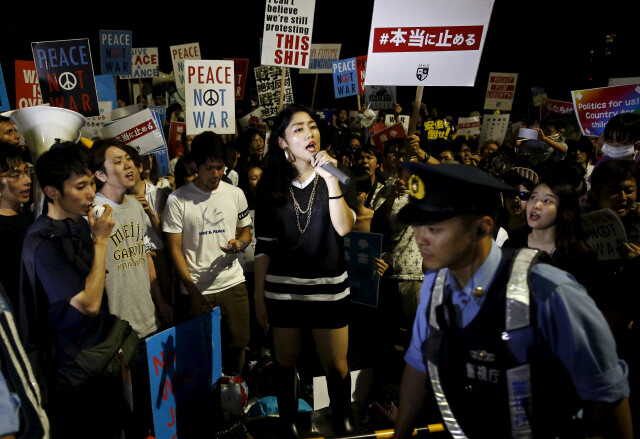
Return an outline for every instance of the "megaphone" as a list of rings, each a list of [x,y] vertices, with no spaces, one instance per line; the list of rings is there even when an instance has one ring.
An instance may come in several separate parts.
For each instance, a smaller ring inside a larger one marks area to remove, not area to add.
[[[26,145],[29,149],[34,164],[40,156],[50,149],[57,142],[70,141],[74,142],[80,140],[80,129],[86,122],[86,117],[72,110],[57,107],[45,106],[36,106],[23,108],[15,111],[11,114],[10,118],[20,134],[24,137]],[[43,193],[34,177],[33,183],[34,192],[34,211],[37,217],[42,211]]]

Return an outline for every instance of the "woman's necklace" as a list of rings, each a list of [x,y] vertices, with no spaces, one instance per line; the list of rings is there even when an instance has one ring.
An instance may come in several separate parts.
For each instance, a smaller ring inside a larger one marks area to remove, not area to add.
[[[533,245],[532,235],[530,232],[528,235],[528,247],[530,248],[534,248],[545,251],[543,248],[539,248],[542,247],[544,246],[537,246],[537,247]],[[556,250],[556,249],[555,242],[553,248],[549,251],[547,251],[547,252],[549,256],[552,256]]]
[[[311,210],[315,196],[315,192],[318,180],[318,175],[316,175],[314,179],[314,184],[312,190],[307,208],[304,210],[301,208],[294,195],[293,187],[290,185],[289,189],[294,204],[294,208],[296,215],[297,227],[300,233],[304,233],[306,230],[309,224],[311,216]],[[307,214],[307,218],[306,223],[304,229],[301,227],[300,220],[300,214]]]

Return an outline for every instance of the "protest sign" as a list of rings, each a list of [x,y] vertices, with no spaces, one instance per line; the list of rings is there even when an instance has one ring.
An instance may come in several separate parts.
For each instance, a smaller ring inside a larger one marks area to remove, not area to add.
[[[179,89],[185,89],[184,61],[188,59],[191,60],[201,60],[201,55],[199,43],[196,42],[182,45],[170,46],[170,49],[176,86]]]
[[[262,119],[276,116],[278,111],[282,73],[282,69],[270,66],[263,66],[254,68],[259,104],[262,109]],[[283,108],[294,102],[291,84],[290,69],[285,69],[286,73],[285,75]]]
[[[308,68],[315,7],[315,0],[296,0],[295,5],[287,1],[283,2],[278,0],[266,0],[264,27],[261,54],[261,65],[266,66]]]
[[[574,110],[581,128],[583,135],[597,137],[604,132],[605,125],[611,118],[619,114],[625,113],[636,112],[640,109],[640,84],[633,84],[574,91],[571,92]]]
[[[366,74],[367,56],[362,56],[356,57],[356,62],[358,79],[359,89],[359,94],[365,94],[365,80]]]
[[[96,75],[95,78],[96,90],[99,102],[112,102],[112,109],[118,108],[117,99],[117,94],[114,81],[113,76],[109,75]]]
[[[452,134],[452,127],[449,121],[445,119],[438,119],[436,120],[428,120],[423,122],[422,136],[428,140],[445,139],[449,140]]]
[[[352,231],[344,238],[345,250],[345,257],[346,261],[350,287],[350,301],[374,307],[377,307],[378,303],[379,275],[376,268],[374,258],[380,258],[382,251],[382,234]]]
[[[620,218],[610,209],[602,209],[596,211],[587,213],[581,216],[582,226],[587,235],[586,243],[596,252],[599,260],[613,260],[622,259],[623,257],[618,250],[619,242],[627,242],[626,232]]]
[[[5,111],[10,109],[10,105],[9,105],[7,92],[1,65],[0,66],[0,111]]]
[[[383,152],[384,144],[386,141],[392,138],[406,138],[406,133],[404,128],[401,123],[397,123],[393,125],[376,132],[371,136],[371,140],[373,144],[378,148],[383,156],[384,156]]]
[[[341,44],[311,44],[309,64],[309,69],[299,69],[299,74],[332,74],[332,62],[338,60],[341,48]]]
[[[101,73],[104,75],[131,75],[132,69],[131,59],[132,51],[132,31],[99,30],[100,43],[101,65]]]
[[[393,109],[397,101],[396,96],[396,86],[381,86],[369,85],[365,87],[365,104],[369,106],[369,108],[378,110]]]
[[[457,132],[458,135],[476,135],[480,134],[481,123],[480,120],[480,116],[474,116],[470,117],[461,117],[458,119]]]
[[[345,60],[333,61],[332,64],[332,68],[334,87],[335,97],[336,99],[349,96],[358,95],[358,80],[356,64],[356,58],[350,58]]]
[[[238,120],[238,124],[243,131],[245,131],[250,128],[256,128],[260,125],[264,125],[263,130],[266,130],[266,126],[262,120],[262,108],[258,107],[253,111],[244,116]]]
[[[167,140],[169,157],[172,159],[180,156],[184,153],[184,146],[182,141],[184,133],[186,134],[186,122],[171,121],[170,126],[169,135]]]
[[[16,102],[16,109],[24,108],[43,104],[38,78],[35,67],[35,62],[29,61],[15,60],[15,80]]]
[[[246,82],[246,79],[248,72],[249,59],[243,59],[225,58],[225,60],[230,60],[234,62],[234,74],[235,100],[241,100],[244,98],[244,94]]]
[[[123,79],[146,78],[150,78],[159,76],[159,71],[158,66],[159,62],[158,47],[150,47],[148,48],[133,48],[132,51],[131,63],[132,67],[131,75],[121,75],[120,78]]]
[[[95,116],[99,114],[97,94],[95,84],[89,43],[89,39],[74,39],[31,43],[36,69],[44,102],[48,103],[52,106],[66,108],[87,116]]]
[[[443,86],[473,86],[475,80],[493,6],[493,0],[398,0],[392,1],[376,0],[374,4],[367,62],[366,85],[377,85],[388,84],[392,85]]]
[[[384,124],[386,129],[387,128],[398,123],[402,124],[402,125],[406,134],[408,132],[410,116],[408,115],[397,115],[397,122],[395,114],[385,114],[385,120]]]
[[[487,91],[485,97],[484,109],[494,109],[506,111],[511,111],[515,92],[518,75],[517,73],[499,73],[491,72],[489,76]]]
[[[623,85],[640,84],[640,77],[626,77],[622,78],[609,78],[608,83],[607,85],[610,86]]]
[[[219,134],[235,134],[234,66],[233,61],[210,60],[184,60],[186,86],[185,90],[186,106],[185,110],[188,134],[198,134],[205,131],[212,131]]]
[[[148,108],[126,117],[121,118],[104,126],[103,131],[105,138],[114,137],[123,142],[135,148],[139,154],[146,154],[158,148],[165,146],[163,135],[156,122],[151,112]]]
[[[99,115],[86,118],[86,123],[80,128],[81,136],[90,140],[99,139],[104,137],[102,131],[105,123],[111,122],[112,104],[110,101],[102,102],[104,101],[98,101]]]
[[[569,102],[562,101],[545,98],[540,108],[540,118],[541,120],[551,114],[556,114],[566,116],[574,113],[573,104]]]
[[[202,411],[209,407],[215,383],[222,376],[220,318],[220,308],[216,308],[209,313],[205,313],[191,319],[186,322],[161,332],[146,339],[147,355],[147,363],[149,371],[150,396],[152,408],[155,435],[156,439],[174,439],[185,426],[203,424]]]
[[[502,144],[509,126],[509,114],[485,114],[483,117],[482,126],[478,142],[479,145],[483,145],[487,140],[497,141]]]

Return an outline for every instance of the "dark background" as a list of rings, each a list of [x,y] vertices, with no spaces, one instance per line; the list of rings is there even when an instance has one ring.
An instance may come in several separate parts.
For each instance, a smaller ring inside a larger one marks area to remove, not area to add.
[[[423,102],[455,116],[466,116],[472,110],[482,111],[489,72],[519,73],[513,113],[524,116],[531,111],[531,87],[543,87],[549,98],[571,102],[570,90],[604,87],[610,77],[640,76],[637,30],[639,26],[633,9],[637,2],[617,0],[589,4],[585,2],[544,0],[535,2],[496,0],[474,87],[425,87]],[[133,47],[159,47],[160,72],[171,73],[170,45],[199,42],[203,59],[250,58],[249,70],[259,65],[259,39],[262,35],[265,2],[256,0],[195,2],[169,2],[164,7],[154,2],[35,2],[3,0],[0,4],[0,60],[10,100],[15,105],[14,76],[14,60],[33,60],[30,42],[83,38],[90,39],[95,74],[100,74],[98,33],[100,29],[133,30]],[[348,0],[338,1],[316,0],[316,6],[312,43],[342,43],[341,59],[367,54],[373,3],[369,0]],[[331,74],[319,75],[315,99],[315,108],[347,107],[356,109],[356,96],[335,100]],[[291,69],[295,102],[311,104],[315,75],[299,75],[297,69]],[[407,115],[415,95],[415,87],[398,87],[398,100]],[[249,89],[256,84],[250,70],[244,100],[236,105],[246,111],[250,108]]]

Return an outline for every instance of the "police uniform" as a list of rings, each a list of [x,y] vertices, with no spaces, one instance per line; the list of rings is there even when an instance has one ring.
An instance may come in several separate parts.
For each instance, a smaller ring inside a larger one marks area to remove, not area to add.
[[[550,265],[536,262],[536,250],[527,249],[517,252],[499,248],[493,241],[489,254],[465,285],[461,287],[447,268],[427,273],[424,280],[410,346],[405,356],[406,363],[418,371],[425,373],[447,429],[455,437],[578,437],[581,433],[574,422],[582,400],[613,403],[629,396],[627,364],[617,357],[614,339],[603,316],[585,290],[571,275]],[[461,166],[411,164],[408,169],[412,174],[409,181],[410,202],[401,213],[402,220],[412,225],[436,222],[464,213],[488,213],[499,199],[499,192],[512,189],[476,168]]]

